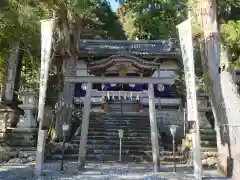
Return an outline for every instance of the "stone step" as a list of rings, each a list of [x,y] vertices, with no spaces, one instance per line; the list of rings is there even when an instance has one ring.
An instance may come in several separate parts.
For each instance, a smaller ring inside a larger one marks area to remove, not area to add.
[[[185,160],[186,159],[182,156],[176,155],[175,157],[173,156],[160,156],[160,161],[171,162],[175,162],[173,161],[177,162],[181,162]]]
[[[201,151],[204,152],[217,152],[217,150],[218,152],[217,147],[201,147]]]
[[[89,115],[94,116],[101,116],[116,117],[120,117],[118,116],[123,117],[149,117],[149,113],[147,112],[129,112],[123,111],[121,112],[107,112],[109,113],[105,112],[91,112],[91,114]]]
[[[89,133],[96,132],[104,132],[115,133],[119,134],[118,133],[119,128],[113,128],[115,129],[111,128],[106,128],[104,129],[96,127],[97,128],[89,127]],[[135,129],[130,129],[124,128],[126,129],[122,129],[124,130],[124,134],[134,133],[145,134],[150,134],[150,130],[148,129],[141,129],[133,130]]]
[[[100,116],[90,116],[91,119],[99,119],[108,120],[106,119],[112,120],[110,119],[115,120],[120,120],[118,121],[125,120],[140,120],[142,121],[149,120],[149,116],[144,117],[138,116],[132,117],[134,116],[104,116],[98,115]]]
[[[212,134],[212,135],[217,133],[212,129],[206,129],[208,128],[204,129],[200,129],[200,136],[203,134],[207,134],[208,135]]]
[[[107,149],[109,150],[94,149],[88,149],[87,152],[89,154],[103,154],[114,155],[118,155],[119,153],[119,149],[117,150],[113,149],[115,150]],[[136,154],[134,155],[140,154],[144,154],[144,149],[137,149],[133,150],[125,149],[123,147],[122,152],[122,154],[126,154],[124,155],[131,154]]]
[[[101,128],[106,129],[104,128],[111,129],[133,129],[137,131],[140,130],[150,130],[150,125],[148,124],[149,125],[145,124],[147,125],[137,124],[139,125],[133,124],[127,124],[123,125],[115,124],[96,124],[90,123],[89,128],[99,128],[97,129]]]
[[[107,127],[103,127],[95,126],[96,127],[90,126],[89,129],[89,133],[92,132],[117,132],[117,134],[119,130],[124,130],[124,132],[122,132],[127,134],[130,133],[134,133],[134,132],[138,133],[142,133],[149,134],[151,129],[147,127],[145,128],[142,127],[142,128],[137,129],[120,126],[110,127],[105,126]]]
[[[90,118],[95,118],[110,119],[119,119],[119,120],[123,119],[121,120],[126,119],[131,119],[129,120],[134,119],[145,119],[143,120],[149,119],[149,115],[147,116],[137,116],[139,115],[131,116],[127,116],[123,114],[124,115],[118,114],[120,115],[95,115],[97,116],[90,115]]]
[[[201,155],[202,153],[201,157],[202,155],[202,159],[205,159],[209,157],[218,157],[218,152],[202,152]]]
[[[119,153],[119,149],[109,149],[105,150],[99,149],[87,149],[87,154],[101,154],[114,155],[118,155]],[[137,149],[133,150],[125,149],[123,147],[122,151],[122,155],[127,155],[131,154],[138,155],[143,155],[145,150],[143,149]],[[65,154],[76,154],[80,151],[73,149],[66,149],[65,152]],[[61,154],[61,151],[59,151],[57,152]]]
[[[13,140],[9,139],[11,140],[6,140],[5,143],[7,146],[13,147],[15,148],[20,147],[24,148],[29,147],[36,147],[37,143],[37,139],[34,139],[30,141],[27,141],[23,139],[17,139]]]
[[[99,137],[106,137],[103,139],[119,139],[119,135],[118,133],[100,132],[90,132],[88,135],[88,139],[95,139],[96,136],[96,139],[102,139]],[[150,138],[150,133],[146,134],[147,133],[124,133],[123,135],[123,139],[138,139],[138,138],[142,139],[146,138],[144,139],[150,139],[151,137]],[[80,137],[78,136],[77,136],[72,139],[77,140],[78,140],[78,137],[79,137],[80,140]]]
[[[99,120],[93,121],[90,120],[90,124],[97,125],[121,125],[119,126],[124,125],[122,126],[129,125],[143,125],[150,126],[150,122],[148,121],[139,121],[135,122],[131,121],[103,121]]]
[[[87,149],[100,149],[104,150],[104,149],[108,150],[109,149],[113,149],[118,150],[119,148],[119,144],[113,144],[109,145],[111,144],[107,145],[106,144],[102,145],[96,145],[98,144],[94,145],[92,144],[90,145],[91,144],[87,145]],[[141,145],[143,144],[135,144],[131,145],[125,145],[121,148],[126,149],[130,149],[128,150],[133,149],[131,150],[140,149],[151,150],[152,147],[151,144]],[[79,143],[77,144],[73,144],[71,143],[67,146],[71,146],[72,149],[79,149]]]
[[[94,139],[98,140],[107,139],[114,139],[119,140],[119,136],[117,135],[111,135],[113,136],[109,135],[97,136],[93,135],[95,136],[88,136],[88,139]],[[150,137],[149,136],[137,137],[138,136],[134,137],[130,137],[124,136],[123,139],[126,140],[134,140],[145,141],[149,141],[150,139]],[[71,140],[71,142],[79,142],[80,140],[80,136],[74,136]],[[105,133],[104,131],[103,133]]]
[[[216,141],[216,135],[214,134],[201,134],[200,137],[201,140]]]
[[[107,140],[89,140],[87,141],[88,145],[96,144],[98,145],[111,144],[109,145],[115,144],[113,145],[117,144],[117,145],[119,144],[119,140],[109,140],[105,139]],[[137,144],[141,145],[139,144],[145,144],[149,142],[145,141],[140,141],[134,140],[136,141],[128,140],[123,140],[122,143],[123,146],[128,145],[132,145]]]
[[[35,133],[36,134],[38,130],[37,128],[12,128],[8,127],[6,130],[7,133],[9,134],[14,133],[12,134],[18,133],[16,134],[21,133],[19,134],[24,133],[22,134],[29,133]]]
[[[202,146],[207,147],[216,147],[217,146],[217,142],[215,141],[202,141],[201,139],[201,146],[204,147]]]
[[[149,144],[144,144],[146,145],[140,144],[135,144],[131,145],[127,144],[127,145],[122,146],[122,149],[129,150],[133,150],[131,151],[142,149],[147,150],[151,150],[152,146]],[[118,150],[119,148],[119,144],[103,145],[92,145],[94,144],[90,145],[89,143],[88,148],[89,149],[113,149]]]
[[[119,159],[119,154],[117,153],[115,154],[87,154],[86,158],[88,162],[89,161],[102,161],[106,162],[111,161],[118,161]],[[142,161],[152,162],[152,156],[145,156],[144,154],[140,155],[130,154],[122,154],[122,161],[125,162],[144,162]],[[175,156],[175,158],[172,156],[161,156],[160,159],[160,164],[161,162],[161,161],[168,162],[174,162],[181,163],[185,161],[184,157],[182,156]],[[64,159],[69,160],[74,160],[78,159],[78,154],[65,154],[64,157]],[[61,160],[61,154],[57,154],[53,156],[52,159],[57,160]]]
[[[12,147],[14,146],[10,147],[6,146],[1,146],[0,148],[0,152],[4,151],[9,152],[13,152],[17,151],[15,152],[20,151],[36,151],[37,147],[36,149],[36,146],[32,147],[26,146],[27,147],[18,146]]]
[[[149,123],[149,119],[138,119],[140,118],[136,119],[119,119],[115,118],[117,119],[109,118],[104,118],[98,117],[96,118],[90,118],[90,122],[106,122],[104,123],[108,122],[119,123],[124,123],[122,122],[127,123],[129,122],[134,123],[144,123],[142,124],[146,123]]]
[[[95,154],[97,155],[87,155],[86,157],[87,161],[93,161],[110,162],[117,162],[119,161],[119,157],[118,155],[114,156],[110,155],[101,155]],[[127,155],[123,155],[122,158],[122,162],[152,162],[150,161],[152,160],[147,157],[143,156]],[[78,154],[64,155],[64,159],[69,160],[74,160],[78,159]],[[61,160],[61,155],[53,155],[52,158],[54,160]]]
[[[89,144],[100,144],[98,145],[103,144],[117,144],[121,143],[119,141],[119,139],[88,139],[87,142]],[[146,140],[136,139],[123,139],[122,142],[123,145],[132,144],[151,144],[151,143],[150,139]],[[77,140],[73,141],[75,140],[71,141],[72,142],[78,143],[81,141]]]

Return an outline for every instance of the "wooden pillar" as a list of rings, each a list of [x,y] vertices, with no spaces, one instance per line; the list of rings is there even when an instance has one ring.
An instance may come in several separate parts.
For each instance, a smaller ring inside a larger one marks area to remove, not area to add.
[[[104,112],[108,112],[108,103],[109,102],[105,101],[103,107],[104,105]]]
[[[87,145],[88,133],[89,124],[90,114],[91,103],[92,89],[92,83],[88,83],[87,85],[86,94],[84,102],[84,106],[83,117],[81,133],[80,142],[79,152],[78,167],[80,168],[84,168],[85,164],[86,149]]]
[[[140,100],[136,100],[136,112],[140,112]]]
[[[153,84],[149,84],[148,86],[149,104],[149,108],[150,124],[151,132],[152,150],[153,162],[154,168],[154,172],[159,172],[160,166],[159,149],[158,136],[157,123],[156,114],[155,105],[154,88]]]

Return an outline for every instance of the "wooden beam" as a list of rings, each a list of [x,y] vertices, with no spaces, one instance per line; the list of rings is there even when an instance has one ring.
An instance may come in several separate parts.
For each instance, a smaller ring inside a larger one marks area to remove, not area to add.
[[[73,76],[75,77],[65,77],[64,81],[70,83],[80,83],[80,82],[84,83],[88,82],[95,83],[113,83],[132,84],[143,84],[147,83],[156,84],[168,84],[170,85],[174,83],[174,78],[168,77],[156,77],[158,78],[152,77],[113,77],[108,77],[90,76],[83,76],[79,77]]]

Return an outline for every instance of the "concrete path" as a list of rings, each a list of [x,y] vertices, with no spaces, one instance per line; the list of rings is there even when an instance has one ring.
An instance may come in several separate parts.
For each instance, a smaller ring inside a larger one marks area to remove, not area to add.
[[[194,179],[191,166],[189,167],[182,165],[177,168],[177,173],[173,173],[173,168],[170,166],[161,166],[161,172],[157,174],[152,174],[152,165],[148,164],[134,164],[136,163],[128,164],[107,164],[89,163],[84,171],[78,171],[76,162],[69,162],[65,164],[64,168],[64,172],[60,172],[60,162],[56,162],[54,163],[47,163],[44,165],[43,176],[41,177],[34,177],[34,166],[28,165],[4,165],[0,166],[0,180],[192,180]],[[205,170],[203,178],[205,180],[228,180],[228,178],[222,177],[218,175],[216,171],[212,170]]]

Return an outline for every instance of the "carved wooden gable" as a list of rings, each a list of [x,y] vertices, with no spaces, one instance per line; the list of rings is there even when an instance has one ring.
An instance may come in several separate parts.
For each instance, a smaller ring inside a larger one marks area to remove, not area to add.
[[[129,73],[138,73],[136,74],[147,72],[152,72],[157,68],[159,64],[154,62],[150,62],[142,59],[130,56],[122,56],[116,55],[118,56],[112,56],[106,59],[103,59],[97,62],[93,62],[88,64],[88,68],[92,74],[99,75],[100,73],[109,74],[114,74],[118,73],[120,75],[125,75]]]

